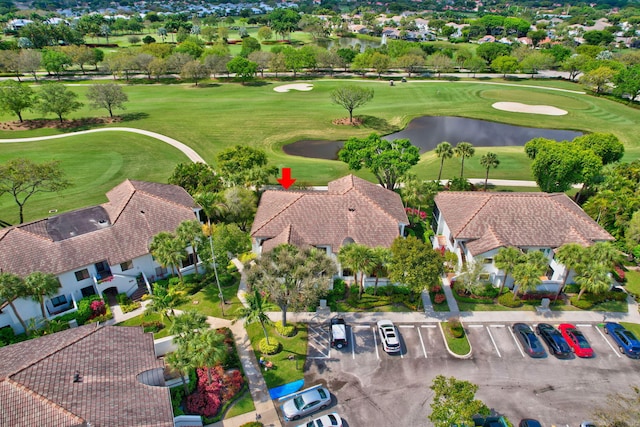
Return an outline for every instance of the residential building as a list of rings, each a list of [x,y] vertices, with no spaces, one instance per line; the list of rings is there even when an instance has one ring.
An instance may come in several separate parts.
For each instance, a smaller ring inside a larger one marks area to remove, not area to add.
[[[95,294],[102,295],[106,292],[133,294],[141,286],[146,286],[150,291],[150,282],[166,276],[169,272],[155,261],[149,251],[149,245],[154,235],[162,231],[174,231],[182,221],[196,219],[200,209],[186,191],[179,186],[139,181],[127,180],[105,194],[109,201],[101,205],[81,209],[0,230],[0,270],[24,277],[35,271],[54,274],[58,277],[61,286],[58,294],[44,301],[48,318],[76,309],[77,301],[83,297]],[[37,318],[42,316],[39,304],[28,298],[21,298],[14,303],[23,319]],[[0,327],[11,326],[18,332],[23,331],[11,308],[0,305]],[[195,261],[190,248],[182,265],[184,272],[191,272]]]
[[[390,247],[395,238],[404,235],[404,228],[410,224],[401,200],[397,193],[352,175],[348,176],[329,182],[327,190],[317,191],[290,191],[268,190],[262,195],[251,231],[253,251],[258,254],[272,250],[276,246],[285,243],[301,246],[312,246],[324,250],[335,259],[341,247],[353,242],[371,247]]]
[[[91,324],[0,348],[0,425],[15,427],[78,427],[82,426],[103,427],[174,427],[174,421],[170,393],[164,382],[164,363],[155,355],[153,335],[137,327],[100,326]]]
[[[487,280],[499,287],[504,281],[504,273],[495,266],[494,258],[500,248],[512,246],[525,251],[541,250],[549,259],[549,268],[543,280],[543,289],[557,289],[565,274],[565,267],[554,259],[555,250],[564,244],[573,243],[589,246],[596,242],[615,240],[612,236],[601,227],[564,193],[503,193],[481,192],[441,192],[435,198],[433,225],[434,232],[433,247],[442,251],[450,251],[458,256],[459,266],[467,262],[479,262],[483,264]],[[505,285],[513,287],[512,277]]]

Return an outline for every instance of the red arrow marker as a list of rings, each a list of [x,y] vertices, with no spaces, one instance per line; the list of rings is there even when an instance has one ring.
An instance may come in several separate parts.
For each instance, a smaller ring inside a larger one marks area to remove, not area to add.
[[[287,189],[297,180],[291,178],[291,169],[289,168],[282,168],[282,178],[278,178],[277,181],[286,189]]]

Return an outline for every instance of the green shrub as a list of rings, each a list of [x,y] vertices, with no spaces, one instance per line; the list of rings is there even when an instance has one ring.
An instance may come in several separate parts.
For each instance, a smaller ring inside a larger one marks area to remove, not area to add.
[[[497,297],[499,293],[500,289],[493,286],[490,282],[484,285],[478,286],[473,290],[473,294],[477,296],[489,298],[493,299]]]
[[[332,293],[334,295],[339,299],[343,299],[345,294],[346,289],[346,285],[344,281],[341,279],[335,279],[333,284],[333,288]]]
[[[577,295],[570,297],[571,306],[572,305],[583,310],[587,310],[593,307],[594,304],[586,298],[584,296],[579,301]]]
[[[453,318],[453,319],[448,320],[447,325],[451,334],[454,338],[462,338],[464,335],[464,330],[461,323],[459,319],[457,319]]]
[[[240,425],[242,426],[239,427],[264,427],[264,424],[260,422],[254,421]]]
[[[270,355],[277,354],[282,350],[282,346],[280,342],[274,338],[270,336],[269,341],[270,343],[267,342],[267,338],[261,339],[259,345],[260,350],[263,354]]]
[[[520,307],[523,305],[521,300],[517,299],[513,293],[514,292],[509,292],[503,294],[498,297],[498,303],[506,307],[515,308]]]
[[[572,283],[571,284],[567,284],[564,289],[564,293],[578,293],[580,290],[580,288],[578,284]]]
[[[275,321],[275,328],[277,332],[281,335],[285,337],[290,337],[294,336],[297,332],[296,326],[293,324],[288,324],[285,326],[283,326],[281,321],[277,321],[276,323]]]
[[[184,411],[181,408],[182,403],[184,398],[184,390],[182,386],[176,387],[170,389],[171,398],[173,409],[174,416],[184,415]]]
[[[4,328],[0,328],[0,346],[3,346],[8,345],[13,343],[15,339],[15,333],[11,327],[2,327]]]
[[[153,321],[149,322],[142,322],[142,326],[145,333],[149,332],[154,333],[156,333],[165,327],[163,323],[159,321]]]

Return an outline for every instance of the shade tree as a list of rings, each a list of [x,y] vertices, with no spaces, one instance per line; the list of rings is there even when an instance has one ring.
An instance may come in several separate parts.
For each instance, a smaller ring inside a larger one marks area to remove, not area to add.
[[[330,95],[332,103],[336,104],[341,106],[349,112],[349,122],[353,124],[353,111],[369,102],[373,99],[374,93],[373,89],[360,86],[350,85],[342,86],[332,91]]]
[[[0,83],[0,111],[10,112],[16,115],[21,123],[23,120],[22,113],[26,110],[32,108],[36,103],[35,93],[29,85],[20,83],[13,80],[7,80],[7,81]]]
[[[95,84],[90,86],[86,95],[92,108],[105,108],[109,113],[110,117],[113,117],[113,109],[126,109],[124,103],[128,101],[128,97],[120,85],[113,83],[107,83],[105,84]]]
[[[77,94],[60,83],[48,83],[43,85],[38,93],[38,102],[36,108],[44,115],[51,113],[55,114],[61,123],[63,124],[64,116],[81,108],[83,104],[77,100],[78,95]]]
[[[455,425],[474,425],[474,417],[478,415],[486,416],[490,414],[489,408],[481,401],[475,398],[475,395],[478,390],[478,386],[465,380],[459,380],[454,377],[446,377],[442,375],[436,375],[430,388],[433,392],[433,399],[430,405],[432,412],[428,417],[435,427],[449,427]]]

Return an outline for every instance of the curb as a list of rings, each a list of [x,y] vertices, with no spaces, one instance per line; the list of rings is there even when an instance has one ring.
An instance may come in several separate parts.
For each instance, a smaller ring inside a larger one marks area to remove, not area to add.
[[[470,342],[468,339],[466,329],[465,332],[465,337],[467,337],[467,341],[469,344],[470,350],[468,351],[470,352],[465,355],[461,355],[457,354],[450,350],[442,325],[442,322],[438,322],[439,328],[446,348],[449,354],[456,358],[461,359],[468,359],[472,357],[472,354],[473,350]],[[461,324],[462,326],[462,321]]]

